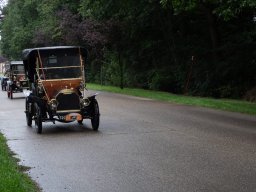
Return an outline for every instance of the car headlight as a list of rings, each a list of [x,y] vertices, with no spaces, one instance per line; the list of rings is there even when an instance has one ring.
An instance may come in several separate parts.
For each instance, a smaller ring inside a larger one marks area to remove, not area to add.
[[[53,111],[56,111],[57,109],[58,104],[57,100],[53,99],[49,102],[50,109]]]
[[[85,99],[81,99],[80,103],[82,108],[89,106],[90,102],[91,101],[87,98],[83,98]]]

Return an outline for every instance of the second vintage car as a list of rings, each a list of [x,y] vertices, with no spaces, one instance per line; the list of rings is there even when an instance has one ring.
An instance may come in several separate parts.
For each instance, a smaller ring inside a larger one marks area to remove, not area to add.
[[[85,63],[87,55],[87,49],[77,46],[58,46],[56,47],[44,47],[27,49],[23,50],[23,59],[26,75],[28,78],[31,86],[26,98],[25,110],[27,123],[28,127],[32,125],[32,121],[34,120],[37,133],[42,133],[42,123],[50,121],[54,123],[57,121],[66,123],[76,121],[81,125],[84,119],[90,119],[93,130],[97,131],[99,126],[100,116],[98,103],[95,97],[97,95],[86,96],[85,81]]]
[[[7,80],[6,87],[7,94],[8,98],[13,99],[13,93],[22,92],[23,92],[24,89],[28,89],[29,87],[28,82],[25,76],[24,66],[23,65],[23,61],[11,61],[10,63],[10,67],[8,72],[9,78],[9,80]]]

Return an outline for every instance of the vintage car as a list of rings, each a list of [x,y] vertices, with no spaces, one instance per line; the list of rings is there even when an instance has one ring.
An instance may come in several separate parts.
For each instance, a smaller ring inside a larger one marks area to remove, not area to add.
[[[9,75],[9,79],[7,82],[6,89],[8,98],[13,99],[13,93],[22,92],[23,92],[24,89],[28,89],[29,88],[28,81],[25,76],[24,66],[23,65],[23,61],[12,61],[10,62]]]
[[[42,133],[42,122],[53,122],[55,125],[55,121],[63,122],[67,123],[76,121],[81,125],[84,119],[90,119],[93,130],[97,131],[99,126],[100,116],[98,103],[95,97],[98,94],[95,94],[88,96],[85,86],[85,63],[87,56],[87,51],[85,48],[77,46],[57,46],[55,47],[46,47],[26,49],[22,52],[25,71],[31,86],[29,92],[25,93],[26,95],[25,111],[26,115],[27,125],[31,127],[33,119],[35,122],[35,126],[37,133]]]
[[[10,79],[8,77],[4,76],[2,77],[1,78],[1,85],[2,91],[6,91],[7,83],[7,81]]]

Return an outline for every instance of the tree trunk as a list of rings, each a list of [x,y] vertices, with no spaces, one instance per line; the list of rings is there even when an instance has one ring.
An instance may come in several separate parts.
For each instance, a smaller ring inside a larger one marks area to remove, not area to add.
[[[124,79],[123,75],[124,77],[123,72],[124,72],[123,67],[123,62],[121,60],[121,54],[119,50],[118,55],[118,59],[120,70],[120,88],[123,89],[124,88],[124,84],[123,81],[124,83],[123,77]]]
[[[211,8],[208,8],[206,5],[202,4],[201,5],[203,11],[206,16],[208,24],[209,32],[210,37],[212,46],[212,52],[213,60],[216,61],[218,60],[218,56],[217,49],[219,45],[218,46],[219,40],[218,34],[217,32],[217,28],[216,19]]]

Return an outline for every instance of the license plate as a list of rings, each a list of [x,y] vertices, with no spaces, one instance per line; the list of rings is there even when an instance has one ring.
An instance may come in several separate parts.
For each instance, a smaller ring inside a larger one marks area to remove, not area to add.
[[[69,114],[65,116],[65,120],[68,121],[73,121],[78,120],[78,121],[82,120],[82,116],[80,114],[76,113],[71,113],[73,114]]]

